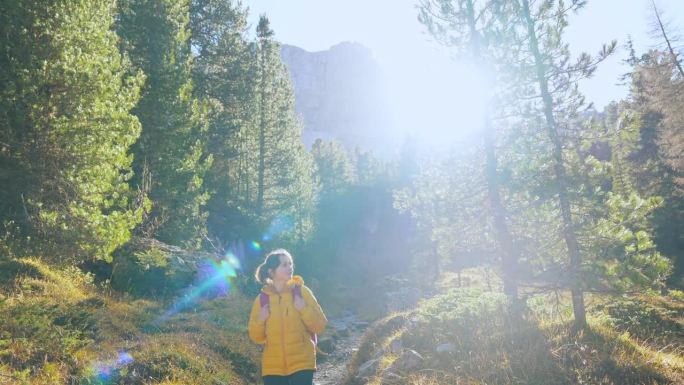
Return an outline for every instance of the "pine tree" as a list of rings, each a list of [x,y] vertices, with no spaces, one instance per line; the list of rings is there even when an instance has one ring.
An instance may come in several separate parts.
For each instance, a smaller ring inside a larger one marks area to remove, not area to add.
[[[567,45],[562,40],[562,33],[567,24],[567,14],[580,8],[584,5],[583,1],[574,0],[568,5],[547,0],[537,4],[531,10],[529,0],[520,0],[518,9],[521,22],[521,40],[533,65],[530,72],[530,82],[538,90],[541,101],[539,112],[544,120],[543,126],[551,143],[553,171],[562,225],[562,235],[566,245],[570,263],[568,272],[571,277],[572,300],[576,326],[581,328],[586,326],[585,308],[581,280],[582,252],[577,237],[577,230],[573,218],[566,158],[563,153],[564,145],[559,122],[572,118],[584,100],[577,91],[577,79],[591,75],[596,66],[589,55],[582,55],[577,63],[569,63],[569,51]],[[602,52],[601,56],[604,57],[611,53],[614,47],[614,43]]]
[[[293,232],[289,235],[289,239],[301,242],[310,234],[314,202],[314,192],[312,180],[313,162],[301,139],[302,123],[295,115],[294,92],[288,71],[280,58],[280,46],[273,38],[273,32],[266,17],[261,17],[257,29],[257,39],[256,68],[257,82],[256,103],[258,110],[258,154],[256,214],[260,216],[265,214],[265,218],[290,217],[293,222]]]
[[[568,13],[579,9],[584,5],[584,1],[573,1],[568,4],[544,1],[532,5],[528,0],[520,0],[518,11],[519,16],[518,38],[524,50],[514,49],[511,61],[520,63],[521,91],[533,94],[527,111],[530,116],[537,116],[527,124],[543,129],[549,142],[554,190],[553,197],[560,213],[560,229],[569,261],[565,271],[571,291],[576,327],[586,326],[583,292],[587,288],[612,291],[640,287],[657,287],[668,274],[670,264],[653,247],[647,218],[661,200],[657,197],[640,198],[633,190],[634,185],[628,176],[626,157],[635,147],[636,138],[634,125],[638,117],[623,113],[617,114],[608,128],[608,141],[612,147],[612,191],[608,191],[601,185],[591,185],[591,174],[599,174],[607,168],[579,151],[581,139],[577,139],[577,131],[582,135],[583,129],[577,124],[578,112],[584,101],[577,89],[577,80],[590,76],[602,60],[612,53],[615,43],[603,47],[596,60],[583,53],[575,63],[571,63],[568,46],[562,40]]]
[[[231,236],[240,239],[263,235],[272,236],[268,230],[275,222],[288,224],[277,235],[282,239],[299,242],[307,238],[311,230],[315,191],[312,181],[313,162],[301,139],[301,121],[296,117],[294,107],[294,95],[288,71],[280,59],[280,48],[274,37],[267,18],[262,16],[257,27],[257,40],[252,47],[251,92],[252,99],[247,107],[249,120],[244,122],[231,136],[231,153],[235,155],[228,160],[227,169],[231,171],[228,184],[233,186],[230,196],[230,213],[236,230]]]
[[[134,112],[142,124],[142,133],[134,148],[134,168],[136,176],[132,184],[140,189],[148,184],[145,180],[149,178],[149,194],[153,207],[141,230],[141,234],[176,246],[198,247],[206,231],[206,214],[203,208],[208,196],[203,184],[205,173],[211,163],[211,157],[206,155],[206,122],[203,108],[193,95],[192,72],[192,61],[189,24],[189,0],[128,0],[122,2],[118,29],[123,41],[123,49],[129,53],[134,64],[145,72],[146,80],[141,99]]]
[[[612,184],[611,191],[621,194],[628,194],[636,188],[630,163],[629,158],[637,149],[639,137],[639,128],[642,124],[640,115],[630,109],[626,102],[614,103],[606,107],[605,112],[606,116],[604,120],[607,140],[611,150]]]
[[[684,132],[681,128],[684,123],[684,111],[681,107],[684,102],[684,76],[680,75],[676,64],[669,54],[658,51],[652,51],[645,56],[643,62],[638,66],[639,76],[644,88],[649,108],[661,114],[662,119],[656,128],[656,142],[659,155],[674,174],[674,179],[680,189],[684,191],[684,158],[681,154],[684,148]]]
[[[207,203],[209,234],[225,241],[238,238],[247,226],[240,210],[248,205],[242,197],[248,195],[246,179],[250,176],[242,172],[247,163],[244,149],[249,148],[245,134],[250,126],[254,107],[254,82],[251,47],[246,38],[247,24],[247,13],[239,2],[219,0],[192,0],[190,11],[191,44],[195,53],[193,69],[194,94],[208,105],[208,115],[207,150],[213,158],[212,167],[207,171],[206,185],[212,196]]]
[[[665,44],[665,51],[669,59],[670,64],[673,66],[680,78],[684,78],[684,70],[682,67],[682,61],[680,58],[680,53],[677,48],[676,43],[678,43],[679,37],[674,35],[669,31],[665,21],[663,19],[661,12],[656,5],[654,0],[651,0],[651,3],[653,11],[654,23],[653,21],[654,27],[652,33],[658,40],[662,40]]]
[[[316,167],[315,177],[320,185],[320,194],[339,194],[349,189],[355,178],[351,162],[345,149],[342,145],[335,141],[327,142],[318,139],[313,143],[311,151]]]
[[[482,214],[482,209],[488,205],[488,193],[484,174],[485,156],[479,147],[452,154],[446,159],[439,161],[423,161],[420,172],[415,176],[411,187],[396,190],[394,196],[394,207],[401,212],[409,212],[416,222],[421,231],[427,233],[434,244],[436,261],[433,256],[433,263],[440,261],[458,271],[466,267],[492,263],[498,251],[488,218]]]
[[[581,156],[574,160],[573,168],[583,168],[591,170],[577,185],[584,186],[585,192],[577,194],[585,219],[578,227],[578,237],[584,246],[584,252],[592,258],[586,263],[590,271],[583,276],[586,285],[594,289],[623,292],[635,288],[663,288],[664,281],[671,271],[670,262],[660,254],[654,241],[654,228],[651,220],[653,214],[663,203],[663,198],[653,194],[652,188],[640,188],[637,177],[641,171],[635,163],[634,155],[639,153],[640,139],[639,130],[644,124],[641,114],[630,101],[621,101],[605,107],[600,124],[589,125],[587,129],[580,132],[582,148],[595,148],[599,140],[609,145],[610,155],[600,159],[602,154]]]
[[[562,39],[568,13],[582,7],[583,1],[562,2],[548,1],[485,2],[446,1],[423,1],[423,19],[435,36],[468,54],[490,70],[497,81],[497,91],[489,106],[490,118],[502,130],[494,131],[491,125],[485,130],[486,180],[474,181],[471,174],[458,176],[460,183],[487,188],[489,205],[496,190],[512,215],[503,217],[510,221],[509,231],[521,258],[516,268],[520,278],[542,289],[571,289],[577,327],[586,325],[583,292],[586,288],[615,291],[638,287],[657,287],[668,272],[668,263],[652,247],[648,216],[658,204],[658,197],[634,195],[629,160],[634,149],[635,129],[641,119],[639,114],[622,114],[609,124],[611,131],[601,133],[603,140],[617,149],[612,159],[601,161],[587,154],[586,148],[596,145],[585,134],[597,134],[577,122],[584,99],[577,89],[577,80],[590,76],[600,61],[613,51],[614,43],[603,48],[596,61],[584,53],[575,63],[571,62],[568,47]],[[425,170],[415,184],[415,195],[405,195],[407,206],[419,214],[419,223],[430,223],[433,238],[446,245],[454,245],[458,237],[443,236],[471,204],[480,207],[472,194],[458,193],[457,183],[446,182],[452,172],[443,171],[436,176]],[[433,201],[441,190],[453,192],[460,198],[439,197],[439,205],[455,200],[454,206],[437,206]],[[623,229],[624,238],[605,232],[612,228]],[[481,224],[480,232],[485,232],[490,224]],[[487,239],[480,239],[478,245],[487,246]],[[474,239],[479,235],[475,232],[464,237]],[[492,141],[492,133],[500,134],[496,141]],[[467,162],[461,161],[454,167],[463,167]],[[450,219],[442,218],[445,212],[451,215]]]
[[[510,22],[506,19],[511,15],[511,8],[498,1],[489,1],[479,2],[472,0],[424,0],[421,4],[420,20],[426,25],[433,36],[447,45],[456,49],[460,55],[472,58],[475,68],[489,68],[489,76],[494,76],[493,70],[498,59],[500,64],[500,53],[505,43],[501,30],[505,30]],[[491,97],[487,102],[482,118],[483,128],[483,144],[486,157],[483,172],[486,176],[485,182],[488,196],[488,210],[494,229],[497,247],[501,260],[505,293],[513,298],[517,297],[516,267],[519,256],[514,245],[514,239],[507,222],[507,213],[503,202],[496,143],[497,135],[494,106],[495,97]]]
[[[14,254],[34,254],[54,258],[109,258],[112,251],[129,239],[131,230],[141,219],[142,210],[133,201],[127,183],[131,175],[131,157],[127,152],[140,134],[140,124],[130,111],[137,102],[143,77],[132,69],[128,60],[117,48],[117,37],[112,29],[115,13],[115,3],[108,0],[76,1],[3,1],[0,7],[0,154],[0,231],[16,238],[10,241]]]
[[[677,120],[684,116],[681,112],[682,81],[671,59],[673,55],[653,50],[638,57],[632,48],[628,64],[632,66],[632,71],[626,76],[631,82],[628,112],[639,117],[639,138],[637,150],[629,157],[633,178],[637,181],[635,188],[641,196],[660,196],[663,200],[659,208],[655,209],[651,221],[653,228],[653,236],[660,252],[672,258],[674,265],[674,271],[669,280],[672,284],[681,285],[681,278],[684,274],[684,244],[681,236],[684,226],[684,208],[682,196],[682,168],[677,166],[677,150],[682,148],[681,131],[678,127]]]
[[[370,151],[363,150],[358,147],[356,147],[352,153],[351,160],[350,158],[353,168],[353,173],[355,174],[357,183],[361,185],[372,185],[377,183],[380,178],[387,176],[387,166]]]

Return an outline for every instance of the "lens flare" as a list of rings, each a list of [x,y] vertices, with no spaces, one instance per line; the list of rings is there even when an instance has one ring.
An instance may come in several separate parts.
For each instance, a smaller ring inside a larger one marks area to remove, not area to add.
[[[213,260],[206,260],[198,265],[196,282],[169,309],[153,322],[157,325],[166,322],[169,318],[192,305],[202,298],[212,298],[225,295],[229,293],[235,279],[240,271],[242,265],[239,258],[231,250],[224,254],[223,258],[217,261]],[[126,351],[120,351],[116,358],[108,361],[98,361],[91,363],[91,371],[92,375],[91,382],[102,385],[109,384],[117,380],[118,372],[124,367],[134,362],[134,358]],[[261,247],[257,242],[253,242],[260,248]]]
[[[254,251],[261,251],[262,247],[260,243],[256,241],[251,241],[250,244],[251,249]]]
[[[225,261],[232,266],[237,270],[241,270],[241,263],[238,257],[236,256],[231,252],[227,252],[224,257],[224,261]]]
[[[293,222],[290,217],[285,216],[281,216],[273,219],[266,233],[262,237],[262,241],[266,242],[271,240],[275,238],[279,235],[286,232],[291,231],[294,227]]]
[[[133,357],[126,351],[118,352],[118,356],[114,359],[103,361],[96,361],[91,364],[91,370],[93,374],[91,381],[97,384],[108,384],[116,378],[120,370],[134,361]]]
[[[203,297],[210,298],[228,295],[232,286],[232,282],[236,277],[241,265],[239,261],[234,255],[229,253],[225,258],[219,261],[207,260],[199,265],[195,284],[165,313],[157,319],[156,324],[165,322],[171,317],[184,309],[189,307]]]
[[[251,247],[248,243],[247,246],[244,241],[236,241],[225,247],[225,251],[223,257],[226,260],[239,271],[242,271],[242,266],[244,266],[248,257],[252,254]]]
[[[121,351],[123,352],[120,352],[116,362],[117,366],[121,366],[130,364],[130,363],[134,362],[134,360],[132,356],[127,352],[125,351]]]

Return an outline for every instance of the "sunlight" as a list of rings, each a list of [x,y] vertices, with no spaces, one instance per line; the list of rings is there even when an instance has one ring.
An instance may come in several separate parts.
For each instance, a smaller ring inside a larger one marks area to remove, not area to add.
[[[390,102],[391,125],[395,135],[402,137],[409,135],[427,147],[442,148],[451,146],[456,141],[477,134],[481,126],[482,116],[487,95],[486,77],[483,71],[464,61],[456,61],[431,49],[424,51],[429,54],[414,56],[410,62],[404,62],[402,66],[389,71],[387,86]]]
[[[232,252],[227,252],[223,259],[219,261],[208,260],[201,263],[198,267],[197,276],[195,285],[190,287],[186,294],[180,297],[180,300],[156,320],[155,324],[166,322],[169,318],[198,301],[204,296],[215,297],[228,295],[233,285],[233,281],[241,270],[241,265],[238,258]]]
[[[368,384],[427,385],[467,383],[512,385],[597,383],[614,384],[684,384],[684,247],[681,240],[684,175],[684,47],[681,43],[684,0],[517,0],[351,0],[328,2],[317,0],[128,0],[120,7],[107,0],[47,1],[0,1],[0,253],[0,384],[64,385],[73,384],[262,384],[335,385]]]
[[[249,7],[254,11],[250,17],[254,25],[261,11],[267,11],[275,28],[277,36],[283,43],[296,45],[313,52],[327,50],[332,46],[342,41],[354,41],[370,49],[381,73],[380,105],[370,107],[375,111],[376,117],[386,114],[379,127],[373,126],[377,132],[366,134],[381,140],[374,143],[374,150],[380,154],[398,148],[409,134],[424,146],[445,149],[455,142],[477,134],[481,123],[486,88],[482,71],[462,58],[452,58],[450,49],[436,42],[426,34],[425,27],[417,21],[414,0],[397,0],[389,3],[352,0],[341,3],[324,3],[307,0],[296,0],[281,4],[263,0],[253,0]],[[301,18],[296,9],[304,9],[323,16],[316,18]],[[354,27],[349,29],[348,19],[355,19]],[[380,17],[383,21],[381,28],[377,22]]]
[[[246,248],[242,242],[227,248],[227,250],[219,261],[207,260],[200,263],[197,269],[197,275],[194,285],[188,288],[185,294],[164,313],[158,317],[155,323],[160,324],[166,322],[171,317],[205,298],[212,298],[226,295],[232,290],[234,280],[241,272],[246,256],[261,256],[263,244],[256,240],[246,241]],[[261,238],[265,243],[292,228],[292,221],[286,216],[281,216],[273,219],[268,229]]]
[[[276,216],[271,222],[267,231],[262,235],[261,239],[263,242],[267,242],[277,237],[278,235],[292,230],[294,226],[292,220],[287,216]],[[253,251],[261,251],[261,245],[259,248]]]

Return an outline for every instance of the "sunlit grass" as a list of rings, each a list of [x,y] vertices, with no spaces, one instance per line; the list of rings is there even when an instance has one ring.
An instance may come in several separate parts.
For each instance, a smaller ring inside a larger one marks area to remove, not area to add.
[[[447,290],[457,279],[453,273],[445,274],[439,282],[443,292],[436,297],[421,302],[415,310],[390,315],[374,323],[362,338],[358,352],[353,356],[345,384],[358,384],[353,375],[364,362],[379,357],[377,369],[368,381],[372,384],[381,384],[383,375],[405,348],[414,349],[426,358],[424,367],[403,377],[402,384],[415,385],[450,384],[547,384],[582,383],[613,384],[667,384],[684,382],[684,302],[677,291],[668,296],[650,295],[611,297],[600,295],[586,295],[589,329],[578,334],[573,327],[571,300],[566,292],[529,296],[524,314],[516,316],[500,292],[496,275],[469,268],[461,277],[461,288]],[[8,383],[45,385],[86,381],[96,384],[107,378],[124,383],[138,383],[135,376],[145,373],[151,383],[180,384],[222,382],[228,384],[251,384],[258,380],[259,352],[249,340],[244,329],[251,300],[235,293],[210,300],[205,299],[159,323],[158,316],[174,302],[172,298],[165,302],[104,295],[88,276],[73,270],[55,268],[36,259],[12,262],[3,272],[4,290],[0,305],[0,373],[8,375]],[[455,347],[450,353],[435,353],[435,346],[448,343]],[[382,302],[381,292],[373,293],[376,301]]]
[[[345,384],[356,384],[355,375],[361,365],[371,359],[379,347],[387,347],[391,342],[400,332],[408,320],[409,313],[397,313],[385,317],[377,321],[366,331],[361,340],[358,350],[352,357],[347,366],[347,373],[345,378],[342,383]]]
[[[353,373],[360,365],[379,354],[390,361],[396,358],[396,353],[386,349],[391,341],[398,339],[404,348],[414,349],[426,358],[422,368],[411,373],[402,373],[401,385],[434,384],[569,384],[583,383],[613,385],[638,384],[665,384],[684,383],[684,336],[677,325],[681,325],[684,305],[676,292],[668,297],[653,294],[618,298],[595,294],[586,294],[589,328],[578,332],[574,327],[570,295],[564,292],[528,295],[526,308],[518,315],[497,291],[487,289],[496,286],[490,275],[471,268],[460,277],[461,286],[473,285],[469,288],[452,289],[458,280],[454,273],[446,273],[438,283],[442,294],[420,303],[416,309],[402,317],[406,321],[392,331],[380,322],[364,336],[364,341],[350,368]],[[435,353],[435,345],[449,343],[454,347],[450,353]],[[387,365],[380,365],[373,380],[378,384]],[[648,314],[650,318],[631,318],[631,311]],[[620,328],[638,328],[640,336],[633,335]],[[360,383],[350,374],[345,385]],[[633,307],[620,307],[620,301],[625,301]],[[613,312],[615,306],[622,311]]]
[[[5,288],[14,292],[9,297],[20,298],[26,295],[36,294],[49,295],[56,303],[73,304],[87,299],[94,287],[92,276],[81,273],[79,269],[75,267],[56,269],[44,262],[40,258],[30,257],[19,260],[8,261],[3,264],[2,268],[11,280]]]
[[[93,283],[91,277],[74,268],[61,268],[47,264],[36,258],[7,261],[0,273],[3,291],[0,303],[0,383],[41,385],[72,384],[156,384],[163,383],[174,384],[217,383],[245,385],[254,383],[258,377],[259,352],[249,340],[245,331],[246,319],[251,301],[235,293],[211,300],[196,301],[193,306],[172,316],[164,324],[155,321],[173,303],[173,299],[162,302],[151,299],[131,299],[126,296],[108,295]]]

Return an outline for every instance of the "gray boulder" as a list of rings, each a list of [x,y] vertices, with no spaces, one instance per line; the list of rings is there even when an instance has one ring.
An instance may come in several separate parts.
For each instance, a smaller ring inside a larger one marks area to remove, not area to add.
[[[373,359],[368,361],[367,361],[360,366],[357,374],[357,378],[362,379],[366,379],[374,376],[378,368],[380,363],[380,359]]]
[[[417,352],[413,350],[409,349],[403,352],[401,356],[390,365],[386,370],[386,371],[394,373],[404,373],[404,374],[413,372],[421,368],[424,361],[424,358]]]

